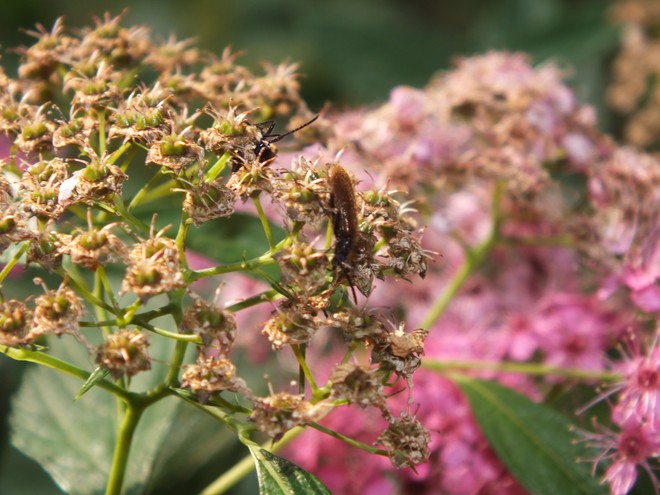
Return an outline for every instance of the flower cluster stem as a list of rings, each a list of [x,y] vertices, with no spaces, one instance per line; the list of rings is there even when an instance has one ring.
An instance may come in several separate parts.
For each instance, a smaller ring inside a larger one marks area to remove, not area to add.
[[[110,474],[106,489],[106,495],[120,495],[121,493],[127,467],[128,458],[133,437],[144,409],[141,405],[129,404],[125,411],[119,431],[112,462]]]
[[[615,382],[622,379],[620,374],[608,371],[597,371],[555,366],[539,363],[515,362],[493,362],[462,360],[450,360],[440,361],[423,358],[422,363],[423,368],[440,373],[448,373],[456,370],[477,371],[493,371],[507,373],[517,373],[535,376],[556,376],[580,380],[596,380],[604,382]]]
[[[498,182],[495,187],[492,200],[492,226],[488,237],[477,246],[475,248],[465,247],[465,257],[463,262],[454,276],[431,307],[420,325],[423,328],[429,328],[437,321],[444,312],[450,302],[457,294],[467,279],[474,271],[487,257],[499,239],[500,228],[501,224],[500,205],[505,186],[502,182]]]

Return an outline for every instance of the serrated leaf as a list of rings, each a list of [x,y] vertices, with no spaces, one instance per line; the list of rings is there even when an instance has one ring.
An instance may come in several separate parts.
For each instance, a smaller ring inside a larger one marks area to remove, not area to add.
[[[79,391],[73,400],[77,401],[87,392],[99,382],[109,375],[109,371],[107,368],[99,366],[92,372]]]
[[[255,462],[259,486],[259,495],[296,495],[300,494],[311,495],[332,495],[329,490],[317,477],[291,462],[267,451],[257,444],[251,442],[246,439],[242,439],[243,443],[249,448]]]
[[[533,495],[587,495],[608,494],[607,489],[591,476],[589,464],[576,460],[580,458],[590,457],[583,444],[575,444],[575,435],[570,431],[571,423],[564,416],[547,406],[533,402],[527,397],[511,390],[495,382],[464,377],[454,378],[467,397],[474,415],[481,429],[499,458],[515,478]]]

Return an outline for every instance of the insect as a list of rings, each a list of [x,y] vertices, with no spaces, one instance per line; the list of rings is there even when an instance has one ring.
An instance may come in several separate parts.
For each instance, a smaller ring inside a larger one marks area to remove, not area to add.
[[[266,121],[254,125],[261,131],[261,137],[254,147],[253,152],[259,163],[266,163],[276,157],[278,150],[274,143],[308,126],[318,119],[321,114],[317,114],[313,118],[294,129],[282,134],[274,134],[273,132],[275,125],[275,121]],[[242,167],[243,163],[238,160],[234,160],[232,164],[232,172],[237,172]]]
[[[367,296],[371,289],[371,277],[364,277],[362,266],[369,259],[372,246],[370,238],[364,235],[359,228],[357,212],[358,208],[352,179],[346,170],[339,164],[332,164],[328,171],[328,182],[330,190],[333,230],[336,241],[333,262],[335,268],[339,267],[346,278],[353,294],[353,298],[357,302],[355,287]],[[354,281],[354,275],[357,276],[357,285]]]
[[[335,253],[333,260],[335,266],[349,262],[356,244],[359,230],[357,215],[357,207],[352,179],[346,170],[340,164],[332,164],[328,171],[328,181],[331,192],[331,200],[333,229],[336,240]]]

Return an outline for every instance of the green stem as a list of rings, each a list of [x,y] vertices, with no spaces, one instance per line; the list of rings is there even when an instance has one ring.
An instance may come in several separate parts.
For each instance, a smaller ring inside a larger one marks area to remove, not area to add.
[[[108,157],[107,162],[110,164],[115,164],[115,163],[127,149],[131,147],[131,142],[125,142],[115,151]]]
[[[619,381],[623,378],[621,374],[609,371],[595,371],[561,367],[538,363],[506,362],[492,362],[461,360],[439,361],[423,358],[422,363],[422,367],[426,369],[441,373],[450,372],[456,370],[493,371],[525,374],[535,376],[557,376],[582,380],[597,380],[605,382],[614,382]]]
[[[99,300],[104,300],[104,295],[105,287],[102,279],[102,275],[103,269],[100,265],[95,272],[94,277],[94,284],[93,293],[95,297]],[[97,320],[101,321],[109,319],[108,314],[104,309],[97,305],[94,305],[94,313]],[[105,337],[112,330],[108,327],[100,327]]]
[[[132,440],[144,408],[136,405],[129,403],[124,416],[119,430],[116,444],[109,478],[106,490],[106,495],[121,495],[122,488],[128,463],[128,459]]]
[[[456,274],[451,279],[438,298],[433,304],[420,324],[420,327],[428,329],[437,321],[444,312],[451,300],[453,299],[475,267],[474,259],[467,254],[463,263]]]
[[[18,263],[20,259],[30,247],[30,244],[26,242],[21,247],[7,263],[3,268],[0,274],[0,284],[2,284],[7,276],[10,272],[13,267]]]
[[[124,220],[135,228],[146,234],[150,232],[150,227],[141,220],[128,211],[125,206],[121,197],[116,194],[114,204],[114,210],[109,203],[98,203],[99,207],[118,215]]]
[[[242,271],[250,271],[262,266],[272,264],[276,262],[272,257],[270,253],[268,253],[259,257],[248,260],[209,268],[191,272],[189,281],[193,282],[203,278],[231,272]]]
[[[47,354],[37,351],[33,351],[23,348],[14,348],[0,345],[0,352],[17,361],[23,361],[36,363],[59,371],[83,380],[83,382],[88,380],[90,373],[69,363]],[[129,392],[106,380],[101,380],[95,385],[113,394],[118,398],[128,402],[132,396]]]
[[[270,302],[275,301],[283,297],[279,292],[273,289],[271,289],[259,294],[251,297],[230,306],[226,308],[228,311],[235,312],[266,302]]]
[[[139,204],[144,200],[149,192],[153,191],[152,187],[154,183],[158,181],[162,176],[162,174],[155,173],[149,180],[135,195],[132,199],[127,207],[127,211],[131,211]],[[168,187],[172,187],[172,182],[171,180],[167,182]]]
[[[269,221],[265,215],[259,196],[259,191],[251,196],[251,198],[257,210],[258,214],[260,220],[270,248],[270,253],[274,252],[275,248],[272,232]]]
[[[169,367],[167,375],[165,379],[165,383],[167,387],[174,387],[178,386],[178,376],[187,348],[188,343],[184,341],[177,341],[175,348]]]
[[[160,328],[149,325],[139,325],[158,335],[174,340],[178,342],[189,343],[193,343],[198,345],[202,345],[202,340],[199,335],[189,334],[183,334],[175,332],[168,331]]]
[[[106,121],[105,116],[105,112],[102,110],[96,112],[96,115],[99,126],[99,156],[103,156],[106,151],[106,130],[105,125]]]
[[[208,171],[205,175],[205,180],[211,182],[223,171],[231,156],[229,153],[224,153]]]
[[[310,370],[306,362],[303,347],[300,345],[292,345],[291,347],[294,353],[304,377],[309,383],[312,390],[312,395],[316,394],[318,387]]]
[[[181,217],[179,227],[175,241],[179,254],[179,261],[181,267],[184,272],[189,272],[189,267],[185,253],[185,241],[188,233],[189,227],[189,222],[187,224],[188,216],[184,209],[181,213]]]
[[[309,423],[309,426],[328,435],[343,441],[352,446],[360,449],[372,454],[380,455],[384,456],[388,456],[387,450],[379,449],[374,447],[355,440],[342,434],[329,429],[317,423]]]
[[[464,247],[465,254],[465,258],[461,266],[429,310],[425,317],[419,325],[423,328],[430,328],[440,317],[446,309],[449,303],[456,295],[467,279],[477,267],[481,265],[498,241],[501,223],[500,206],[501,199],[504,191],[504,183],[498,182],[493,193],[491,213],[492,213],[492,225],[491,230],[487,238],[480,244],[476,247],[472,249],[467,246]]]

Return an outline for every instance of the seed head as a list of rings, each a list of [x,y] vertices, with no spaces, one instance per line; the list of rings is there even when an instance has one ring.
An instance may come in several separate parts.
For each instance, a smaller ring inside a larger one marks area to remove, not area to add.
[[[32,318],[32,314],[23,302],[22,302],[13,299],[0,303],[0,344],[10,346],[22,345],[28,343],[33,339],[27,339]]]
[[[78,331],[78,324],[81,317],[84,312],[82,302],[75,291],[63,284],[56,290],[49,290],[44,294],[38,297],[35,302],[35,308],[32,327],[29,332],[28,339],[32,340],[41,335],[53,333],[60,337],[64,333],[77,335]],[[35,279],[38,283],[41,280]]]
[[[115,333],[108,336],[106,341],[98,349],[96,362],[108,369],[116,380],[125,375],[131,377],[142,371],[150,370],[151,366],[151,362],[147,352],[149,343],[145,335],[137,330],[122,329]]]
[[[147,154],[146,163],[154,163],[172,171],[176,173],[188,166],[196,162],[201,164],[204,157],[204,150],[186,135],[192,128],[188,128],[180,133],[173,132],[153,142]]]
[[[399,376],[409,379],[421,363],[421,356],[423,353],[423,343],[428,334],[428,330],[421,329],[417,329],[409,333],[405,333],[402,324],[399,329],[392,333],[385,333],[380,335],[381,339],[375,343],[371,358],[373,363],[380,363],[383,368],[390,369]]]
[[[109,224],[100,229],[94,228],[74,236],[69,244],[66,248],[66,252],[71,256],[71,260],[74,264],[82,266],[91,270],[95,270],[99,266],[123,257],[125,248],[120,239],[110,231],[117,224]]]
[[[122,286],[122,293],[133,293],[144,299],[185,286],[183,275],[180,270],[179,252],[175,241],[163,236],[161,231],[158,235],[133,246],[129,254],[129,265]]]
[[[363,408],[370,406],[375,406],[380,409],[385,408],[385,400],[383,394],[383,387],[374,370],[369,370],[355,364],[349,363],[344,363],[337,366],[331,374],[329,380],[332,384],[332,397],[335,399],[342,399],[347,401],[351,404],[356,404]]]
[[[281,392],[265,398],[253,398],[254,408],[251,414],[250,418],[262,432],[277,441],[285,433],[295,427],[319,420],[332,409],[332,405],[324,403],[313,404],[305,400],[303,396]]]
[[[283,249],[277,256],[281,270],[283,282],[301,293],[302,296],[312,296],[322,287],[325,282],[327,272],[328,258],[325,252],[316,250],[313,246],[314,243],[305,242],[296,238],[291,244]]]
[[[183,207],[186,211],[192,223],[197,226],[210,220],[229,216],[235,212],[236,194],[231,190],[218,181],[210,182],[202,181],[201,183],[192,185],[187,189]]]
[[[235,317],[231,312],[220,309],[210,304],[199,298],[196,298],[193,304],[189,306],[184,315],[182,325],[182,332],[195,334],[200,336],[205,347],[213,346],[217,348],[220,355],[228,355],[237,333],[237,323]]]
[[[210,395],[219,392],[228,391],[250,395],[250,391],[244,381],[236,376],[236,369],[233,363],[228,359],[224,357],[210,357],[206,358],[200,355],[196,363],[189,365],[185,365],[182,377],[182,386],[189,388],[194,391],[202,402],[207,401]]]
[[[399,419],[391,419],[388,427],[376,440],[375,445],[382,445],[387,451],[392,464],[397,468],[410,467],[424,463],[429,458],[430,452],[429,446],[430,440],[430,433],[422,426],[420,422],[404,414],[403,413]]]
[[[320,322],[316,316],[317,310],[310,307],[302,303],[294,302],[287,300],[279,305],[275,314],[267,321],[262,330],[262,334],[266,335],[271,343],[274,349],[279,349],[287,345],[302,344],[307,343],[318,329]]]

